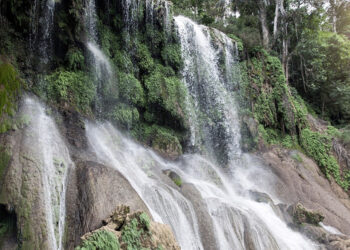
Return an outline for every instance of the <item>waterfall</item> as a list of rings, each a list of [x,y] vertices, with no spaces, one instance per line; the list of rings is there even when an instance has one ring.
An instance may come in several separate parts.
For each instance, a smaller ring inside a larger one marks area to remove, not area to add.
[[[44,107],[37,101],[28,97],[25,98],[22,113],[30,118],[30,124],[26,129],[23,144],[28,146],[30,152],[30,156],[37,161],[42,180],[42,192],[45,208],[46,224],[48,236],[48,241],[52,250],[59,250],[63,249],[63,239],[65,231],[65,201],[66,185],[68,169],[72,162],[70,158],[68,149],[61,137],[53,119],[47,115]]]
[[[97,18],[95,0],[88,0],[87,4],[85,8],[85,27],[87,32],[88,38],[86,44],[87,48],[90,53],[90,61],[95,79],[95,82],[97,86],[97,93],[98,93],[95,106],[97,114],[101,116],[102,112],[103,101],[101,98],[101,94],[103,90],[103,86],[111,82],[113,75],[113,71],[111,65],[107,56],[101,50],[98,45],[98,39],[96,27]]]
[[[161,158],[151,150],[137,144],[121,134],[109,123],[86,123],[86,133],[90,147],[95,154],[98,161],[119,171],[126,177],[148,207],[154,219],[170,225],[182,249],[306,249],[317,249],[316,245],[300,234],[289,228],[279,215],[273,202],[265,203],[255,202],[252,192],[268,193],[277,203],[273,188],[275,176],[256,159],[240,150],[240,126],[237,102],[234,91],[238,81],[237,49],[234,43],[222,33],[197,24],[182,16],[174,18],[180,37],[184,62],[183,77],[190,94],[188,101],[193,142],[199,148],[205,148],[201,153],[184,155],[178,162],[171,162]],[[182,188],[177,187],[166,174],[170,171],[178,174],[183,182]],[[223,61],[224,69],[218,66]],[[225,56],[225,60],[219,59]]]
[[[241,154],[240,149],[240,128],[237,105],[231,89],[226,85],[232,85],[231,79],[232,68],[238,67],[233,58],[231,51],[233,47],[232,41],[221,33],[217,39],[225,37],[224,43],[218,44],[222,46],[228,46],[226,49],[227,58],[225,68],[228,81],[225,81],[225,75],[220,71],[218,54],[220,47],[216,50],[212,45],[212,39],[209,28],[205,26],[198,25],[189,19],[178,15],[175,20],[180,36],[182,51],[184,62],[183,78],[193,101],[188,103],[190,106],[191,126],[191,131],[194,143],[199,147],[203,144],[208,152],[220,162],[226,164],[231,160],[237,157]]]
[[[133,187],[143,199],[156,221],[171,225],[177,238],[183,249],[203,249],[199,236],[197,221],[192,205],[178,190],[167,183],[162,181],[163,174],[161,172],[162,168],[167,169],[170,164],[160,158],[154,153],[136,144],[124,137],[111,125],[107,123],[98,125],[90,124],[86,125],[87,136],[90,144],[93,150],[97,155],[98,159],[104,164],[118,169],[129,181]]]
[[[90,146],[100,162],[108,166],[115,168],[126,177],[148,207],[153,217],[156,221],[168,224],[172,227],[177,240],[183,249],[291,249],[315,249],[314,245],[300,234],[290,229],[276,214],[273,207],[266,203],[258,203],[251,199],[249,191],[256,190],[267,193],[269,189],[269,184],[273,182],[273,174],[264,169],[263,166],[256,166],[252,160],[246,155],[241,156],[246,166],[236,169],[233,178],[224,173],[212,162],[200,155],[185,155],[181,161],[176,163],[167,161],[156,155],[153,151],[135,143],[121,134],[110,123],[97,124],[87,123],[86,131]],[[198,191],[200,195],[187,197],[187,189],[178,188],[163,174],[167,171],[174,171],[180,176],[187,188],[191,187]],[[210,225],[199,225],[199,220],[203,220],[197,212],[199,208],[205,213],[213,225],[210,233],[214,239],[214,248],[210,248],[205,245],[205,235],[201,235],[201,231],[210,230]],[[256,180],[258,176],[267,182],[265,183],[252,182],[249,180]],[[204,205],[198,208],[198,202]]]

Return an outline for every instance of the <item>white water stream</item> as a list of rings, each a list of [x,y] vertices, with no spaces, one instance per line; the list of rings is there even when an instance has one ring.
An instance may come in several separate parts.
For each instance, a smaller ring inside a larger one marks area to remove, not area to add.
[[[42,185],[43,197],[45,201],[45,208],[46,224],[50,246],[50,249],[57,250],[63,249],[63,241],[65,226],[65,199],[67,176],[69,166],[73,164],[70,158],[68,149],[60,135],[54,121],[46,112],[45,108],[39,102],[34,99],[26,97],[24,102],[22,114],[26,116],[30,122],[25,132],[24,140],[27,140],[26,145],[33,145],[30,149],[31,151],[30,156],[37,161],[42,180]]]

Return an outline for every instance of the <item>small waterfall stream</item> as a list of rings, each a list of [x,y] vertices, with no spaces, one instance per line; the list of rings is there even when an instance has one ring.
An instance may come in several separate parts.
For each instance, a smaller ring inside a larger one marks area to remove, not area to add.
[[[52,37],[54,25],[55,0],[50,0],[42,1],[34,0],[32,8],[30,11],[31,20],[30,27],[31,29],[29,41],[29,46],[32,54],[36,54],[39,59],[39,66],[48,65],[50,62],[52,56],[53,44]]]
[[[97,92],[101,93],[103,86],[108,83],[112,79],[113,75],[113,71],[109,60],[98,46],[98,40],[96,24],[97,16],[96,11],[95,0],[88,0],[85,9],[85,27],[87,32],[88,38],[86,44],[86,46],[90,53],[90,62],[93,72],[94,77],[95,75],[95,81],[97,88]],[[98,115],[101,115],[102,111],[102,103],[101,94],[97,95],[96,103],[95,107]]]
[[[67,147],[61,137],[53,119],[46,114],[46,110],[37,100],[25,97],[22,113],[30,119],[30,123],[25,132],[24,145],[36,145],[30,148],[30,156],[34,158],[39,164],[42,181],[43,198],[45,203],[45,208],[46,224],[50,246],[52,250],[59,250],[63,249],[63,240],[65,228],[65,198],[67,177],[68,169],[72,164]]]

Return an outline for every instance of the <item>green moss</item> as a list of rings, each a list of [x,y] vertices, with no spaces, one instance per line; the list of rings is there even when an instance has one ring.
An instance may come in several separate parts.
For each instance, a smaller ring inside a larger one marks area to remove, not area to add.
[[[144,91],[140,82],[131,74],[126,74],[121,72],[119,75],[119,95],[121,99],[131,104],[138,106],[144,106],[145,104],[145,96]]]
[[[104,230],[101,230],[94,233],[89,237],[83,241],[81,245],[75,248],[75,250],[118,250],[120,249],[120,245],[118,240],[116,236],[112,233]]]
[[[304,208],[301,204],[297,204],[295,208],[294,207],[293,219],[295,223],[300,224],[306,223],[318,226],[320,222],[324,221],[324,217],[321,213],[310,211]]]
[[[303,161],[303,160],[299,154],[297,153],[293,153],[291,157],[296,161],[300,163],[304,162]]]
[[[112,120],[116,122],[116,123],[124,128],[129,129],[136,123],[139,121],[139,113],[137,109],[128,105],[121,103],[122,104],[118,104],[112,112],[111,116]]]
[[[81,72],[79,71],[75,72],[62,70],[58,70],[45,78],[47,82],[45,89],[47,94],[47,98],[51,101],[61,104],[66,103],[75,108],[79,111],[83,113],[87,113],[91,112],[91,104],[95,97],[96,91],[95,84],[94,86],[93,82],[85,72]]]
[[[20,79],[16,70],[11,64],[7,63],[2,63],[0,66],[0,133],[6,132],[10,128],[9,121],[8,122],[9,117],[14,115],[16,107],[16,102],[18,97],[20,93],[20,89],[22,85],[22,80]]]
[[[1,181],[4,175],[5,171],[9,164],[11,159],[11,156],[3,146],[0,146],[0,181]]]
[[[242,39],[241,39],[235,35],[233,34],[231,34],[227,35],[237,43],[237,47],[240,52],[243,51],[244,47]]]
[[[183,186],[182,185],[182,180],[180,178],[177,178],[173,179],[173,182],[179,187]]]

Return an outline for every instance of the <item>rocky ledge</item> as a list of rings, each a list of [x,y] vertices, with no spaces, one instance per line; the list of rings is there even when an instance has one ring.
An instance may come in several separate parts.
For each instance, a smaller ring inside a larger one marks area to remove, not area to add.
[[[129,206],[121,205],[115,209],[112,215],[103,221],[104,226],[98,229],[88,233],[82,236],[82,245],[76,248],[77,250],[86,249],[91,249],[91,247],[97,247],[105,249],[145,249],[158,250],[162,249],[177,250],[181,249],[176,241],[172,231],[169,226],[152,221],[145,212],[139,211],[131,212]]]

